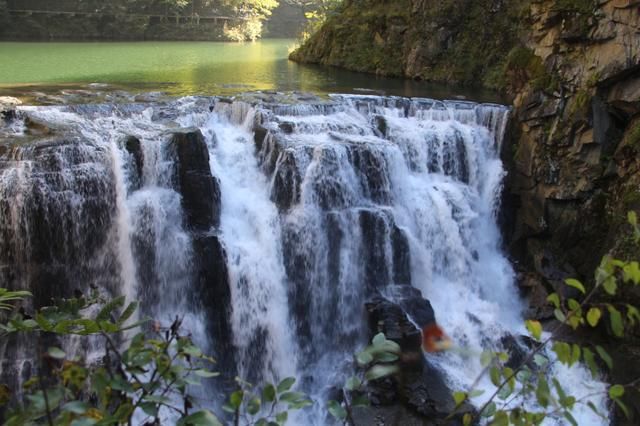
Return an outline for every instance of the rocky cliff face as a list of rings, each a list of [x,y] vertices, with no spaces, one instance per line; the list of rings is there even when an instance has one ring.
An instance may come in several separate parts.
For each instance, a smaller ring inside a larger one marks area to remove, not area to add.
[[[568,275],[590,279],[601,256],[611,250],[622,258],[640,257],[636,246],[631,243],[625,221],[627,211],[640,208],[640,194],[637,156],[640,133],[640,33],[640,1],[618,0],[593,2],[548,0],[531,2],[531,27],[523,44],[512,51],[506,69],[506,84],[514,99],[514,135],[510,151],[503,155],[511,167],[509,188],[516,201],[515,221],[510,240],[514,254],[524,263],[525,269],[534,271],[552,290]]]

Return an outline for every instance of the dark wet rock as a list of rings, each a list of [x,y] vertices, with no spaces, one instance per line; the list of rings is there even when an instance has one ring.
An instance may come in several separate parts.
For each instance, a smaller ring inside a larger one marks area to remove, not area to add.
[[[144,163],[144,154],[142,149],[142,145],[140,140],[134,136],[128,136],[124,141],[124,146],[126,150],[132,157],[132,164],[131,183],[132,189],[139,189],[142,183],[142,179]]]
[[[505,366],[515,370],[515,369],[520,367],[526,361],[530,353],[540,343],[537,343],[531,339],[525,336],[521,336],[517,337],[512,335],[505,335],[500,340],[504,352],[508,354],[509,358],[505,364]],[[529,369],[534,370],[537,368],[533,359],[528,361],[527,366]]]
[[[435,313],[431,304],[428,300],[423,297],[421,292],[417,288],[410,286],[395,286],[393,289],[393,296],[400,306],[418,327],[422,328],[428,325],[436,322]]]
[[[219,227],[221,207],[221,194],[218,180],[212,176],[209,161],[209,152],[202,133],[196,129],[185,129],[173,134],[168,147],[176,156],[178,187],[182,196],[182,201],[188,227],[195,230],[207,231],[213,227]]]
[[[388,167],[383,152],[366,148],[362,148],[359,146],[354,146],[350,151],[352,164],[360,180],[363,193],[375,203],[389,205],[392,200],[390,189],[391,185],[389,181],[387,173]]]
[[[392,233],[393,266],[393,280],[395,284],[404,284],[411,285],[411,258],[409,242],[403,230],[394,225]]]
[[[215,356],[220,367],[219,371],[223,372],[226,379],[231,380],[235,377],[235,369],[233,339],[232,330],[230,322],[231,314],[231,293],[226,252],[222,243],[217,235],[200,235],[195,237],[193,243],[196,268],[195,267],[196,298],[195,303],[201,305],[207,317],[207,329],[210,336],[215,343],[213,346],[217,352]]]
[[[272,185],[271,200],[275,202],[280,211],[287,211],[300,201],[300,193],[301,177],[297,166],[295,154],[294,150],[284,150],[281,154],[278,160]]]
[[[34,305],[50,304],[52,297],[70,296],[73,289],[69,287],[69,283],[93,284],[87,277],[96,277],[105,288],[112,288],[114,277],[118,277],[118,265],[107,262],[78,262],[78,259],[95,259],[101,256],[113,225],[112,221],[115,214],[115,183],[110,171],[110,160],[105,153],[80,139],[70,138],[66,140],[49,140],[10,150],[3,155],[30,161],[31,165],[20,187],[21,197],[16,196],[16,188],[9,186],[0,187],[0,258],[7,267],[1,275],[9,278],[8,286],[21,284],[34,292]],[[0,168],[13,164],[3,162],[4,158],[0,158]],[[9,213],[17,210],[18,215]]]
[[[367,284],[368,292],[372,294],[382,289],[391,283],[391,271],[388,270],[387,254],[386,245],[389,232],[389,226],[387,218],[385,214],[376,210],[360,210],[360,224],[362,235],[363,257],[362,262],[364,266],[364,279]]]
[[[290,122],[283,122],[279,124],[279,127],[282,132],[286,134],[290,134],[294,132],[295,128],[295,124]]]
[[[374,119],[374,126],[377,131],[378,131],[380,136],[383,137],[388,137],[388,124],[386,118],[383,116],[377,115]]]
[[[15,110],[11,109],[3,110],[0,107],[0,119],[2,119],[5,123],[9,123],[17,118],[17,114]]]
[[[46,136],[52,134],[53,130],[48,124],[44,122],[29,116],[24,118],[24,122],[26,129],[26,133],[33,136]]]
[[[399,305],[382,298],[377,298],[366,305],[372,335],[382,332],[389,339],[394,341],[400,345],[402,353],[401,361],[399,362],[400,372],[394,376],[371,382],[368,389],[372,402],[376,405],[400,405],[423,418],[437,424],[455,410],[455,404],[451,396],[451,391],[445,383],[442,373],[429,363],[429,359],[424,357],[421,348],[421,333],[409,319],[404,309]],[[469,411],[469,406],[464,409]]]
[[[262,151],[264,142],[268,132],[268,129],[267,129],[261,125],[255,125],[253,130],[254,132],[254,141],[256,149],[256,153]]]

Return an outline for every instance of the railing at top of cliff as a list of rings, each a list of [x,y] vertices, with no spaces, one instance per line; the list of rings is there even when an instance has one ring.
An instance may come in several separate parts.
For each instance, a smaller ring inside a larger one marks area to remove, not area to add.
[[[9,9],[9,14],[36,15],[59,15],[72,17],[79,16],[118,16],[136,18],[152,18],[181,19],[181,20],[190,19],[202,22],[233,21],[245,21],[249,18],[239,16],[235,17],[217,15],[193,16],[195,15],[157,14],[129,13],[121,13],[105,11],[71,11],[49,10],[37,10],[15,9]]]

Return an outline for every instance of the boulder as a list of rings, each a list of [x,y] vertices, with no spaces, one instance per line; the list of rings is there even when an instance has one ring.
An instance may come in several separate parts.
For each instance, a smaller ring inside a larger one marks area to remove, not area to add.
[[[455,407],[451,391],[446,384],[442,374],[423,354],[421,348],[421,332],[408,317],[402,306],[380,297],[366,304],[372,336],[381,332],[389,339],[399,344],[401,348],[400,372],[394,376],[371,382],[368,389],[373,406],[399,405],[412,412],[412,416],[420,415],[426,424],[437,424],[442,421],[454,411]],[[424,320],[430,320],[433,311],[428,301],[420,297],[419,293],[413,298],[417,299],[414,305],[408,304],[409,292],[405,293],[405,304]],[[459,419],[454,419],[452,424],[457,424]],[[470,409],[466,406],[464,412]]]
[[[235,376],[235,367],[232,328],[230,323],[231,313],[231,293],[229,277],[227,266],[227,255],[222,243],[217,235],[198,235],[193,242],[194,253],[197,302],[201,304],[206,315],[208,334],[216,344],[212,345],[216,350],[215,356],[219,366],[219,371],[225,372],[225,379],[232,380]]]
[[[144,154],[142,149],[142,145],[140,140],[134,136],[127,136],[123,143],[126,150],[130,155],[132,160],[131,163],[131,184],[134,190],[139,189],[142,183],[142,178],[144,162]]]
[[[212,176],[209,161],[209,152],[202,133],[197,129],[184,129],[173,134],[169,143],[169,147],[176,160],[177,187],[182,196],[182,201],[185,214],[186,225],[193,230],[206,231],[219,226],[221,209],[221,194],[218,180]]]

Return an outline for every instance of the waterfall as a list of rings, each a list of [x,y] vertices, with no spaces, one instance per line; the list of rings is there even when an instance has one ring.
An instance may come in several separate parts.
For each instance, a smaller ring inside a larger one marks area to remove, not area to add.
[[[499,157],[510,110],[500,105],[388,97],[333,95],[329,99],[290,104],[192,97],[167,103],[20,108],[23,124],[13,126],[0,140],[0,276],[9,287],[32,289],[39,305],[55,294],[64,294],[90,284],[141,300],[143,313],[165,321],[181,314],[198,342],[216,352],[238,376],[255,383],[298,376],[300,387],[321,402],[352,370],[352,354],[367,343],[368,333],[364,304],[377,295],[399,304],[405,288],[413,287],[433,304],[438,321],[462,351],[427,356],[453,390],[468,388],[482,370],[479,354],[486,349],[501,349],[503,337],[524,334],[521,302],[514,284],[514,273],[502,250],[496,218],[505,172]],[[0,377],[20,377],[19,364],[27,361],[5,346]],[[580,397],[587,371],[559,369],[556,373]],[[294,421],[301,424],[326,424],[322,402]],[[599,424],[602,420],[586,410],[575,410],[579,424]],[[30,142],[29,126],[36,122],[47,128],[49,133]],[[488,379],[479,383],[483,389],[493,389]],[[594,388],[603,389],[602,383],[590,381]]]

